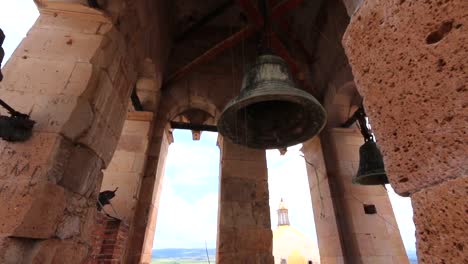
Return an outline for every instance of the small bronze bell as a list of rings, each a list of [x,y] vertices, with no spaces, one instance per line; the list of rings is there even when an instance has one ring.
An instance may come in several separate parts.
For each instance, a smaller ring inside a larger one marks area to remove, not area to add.
[[[369,140],[362,145],[359,150],[360,159],[358,171],[356,176],[352,180],[353,184],[370,185],[375,185],[388,184],[389,182],[385,170],[383,158],[381,153],[377,145],[374,141]]]
[[[358,171],[356,176],[352,180],[353,184],[370,185],[380,185],[389,183],[385,170],[383,158],[381,153],[374,139],[374,137],[370,129],[367,124],[366,114],[362,105],[341,127],[349,127],[357,121],[359,125],[360,131],[364,139],[365,143],[360,147],[359,152],[360,158]]]
[[[244,77],[240,95],[227,104],[218,122],[218,129],[221,134],[237,144],[259,149],[274,149],[288,147],[305,141],[318,134],[325,124],[326,120],[326,112],[319,102],[310,94],[300,89],[296,88],[293,81],[286,62],[278,56],[267,54],[258,57],[253,67],[248,70]]]

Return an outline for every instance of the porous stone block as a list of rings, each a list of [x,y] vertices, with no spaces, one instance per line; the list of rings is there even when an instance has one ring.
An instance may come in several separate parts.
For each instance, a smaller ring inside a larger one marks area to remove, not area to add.
[[[31,264],[41,264],[45,263],[56,264],[62,263],[79,264],[83,263],[86,258],[90,252],[87,246],[81,243],[66,241],[57,240],[47,240],[39,242],[35,245],[34,251],[32,251],[32,255],[30,257]]]
[[[62,13],[57,13],[54,15],[44,14],[39,17],[35,25],[36,27],[46,29],[50,29],[62,31],[67,32],[75,32],[89,34],[94,34],[98,33],[99,28],[102,26],[103,22],[99,21],[93,20],[84,16],[79,19],[74,18],[66,15]]]
[[[31,239],[12,238],[6,237],[0,237],[0,263],[5,264],[13,264],[24,263],[27,261],[27,257],[23,252],[33,247],[35,241]]]
[[[96,188],[96,183],[99,178],[103,164],[102,160],[90,149],[86,147],[71,145],[70,154],[66,166],[63,167],[62,175],[58,184],[75,193],[88,197],[93,193]]]
[[[466,14],[468,4],[467,0],[437,1],[404,1],[366,0],[354,15],[343,39],[343,43],[350,62],[358,89],[364,100],[365,107],[383,155],[389,179],[396,192],[402,194],[412,193],[445,180],[463,176],[467,172],[466,121],[467,116],[466,105],[468,76],[466,72],[468,50],[465,46],[468,41],[468,18]]]
[[[26,57],[39,58],[58,61],[63,60],[67,60],[79,62],[90,62],[93,57],[100,46],[104,36],[98,35],[86,34],[74,32],[67,32],[56,30],[33,27],[28,33],[28,37],[24,39],[13,55],[21,58]]]
[[[255,150],[234,144],[226,140],[220,140],[221,156],[220,195],[220,202],[218,226],[217,263],[273,263],[272,248],[272,236],[268,196],[268,188],[265,151],[261,150]]]
[[[411,197],[414,211],[414,220],[416,227],[417,249],[419,263],[427,264],[438,263],[468,263],[468,217],[468,177],[462,177],[457,179],[444,182],[436,186],[430,187],[413,194]]]
[[[0,208],[0,215],[2,215],[2,220],[0,224],[0,236],[8,236],[43,239],[50,238],[54,235],[58,224],[65,210],[65,192],[62,188],[54,184],[47,183],[33,185],[31,186],[28,181],[9,182],[5,181],[0,181],[0,202],[2,205]]]

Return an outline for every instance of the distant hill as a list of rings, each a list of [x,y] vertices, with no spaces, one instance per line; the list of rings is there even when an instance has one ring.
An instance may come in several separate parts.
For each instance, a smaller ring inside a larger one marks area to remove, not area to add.
[[[206,249],[183,249],[172,248],[168,249],[152,249],[152,260],[184,260],[203,261],[207,261]],[[212,263],[215,259],[216,249],[208,249],[209,258]]]

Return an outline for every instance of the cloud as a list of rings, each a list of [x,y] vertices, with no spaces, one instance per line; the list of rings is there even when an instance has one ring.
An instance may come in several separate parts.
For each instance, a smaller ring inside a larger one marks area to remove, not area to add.
[[[193,141],[190,131],[174,130],[174,143],[170,146],[163,185],[155,237],[153,248],[204,248],[206,239],[209,248],[214,248],[216,243],[218,200],[219,170],[219,149],[216,145],[217,133],[203,133],[200,141]]]
[[[161,199],[154,243],[152,248],[203,248],[206,240],[209,248],[214,248],[216,245],[216,233],[217,221],[218,199],[218,193],[214,192],[202,195],[199,199],[191,200],[185,199],[174,190],[169,179],[165,178]]]

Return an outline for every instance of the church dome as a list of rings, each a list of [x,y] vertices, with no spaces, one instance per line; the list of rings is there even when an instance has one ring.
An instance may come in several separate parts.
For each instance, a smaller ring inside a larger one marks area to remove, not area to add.
[[[312,264],[320,263],[320,259],[317,245],[298,230],[289,224],[288,210],[282,199],[278,211],[278,227],[273,232],[273,253],[275,260],[275,264],[305,264],[314,263]]]

